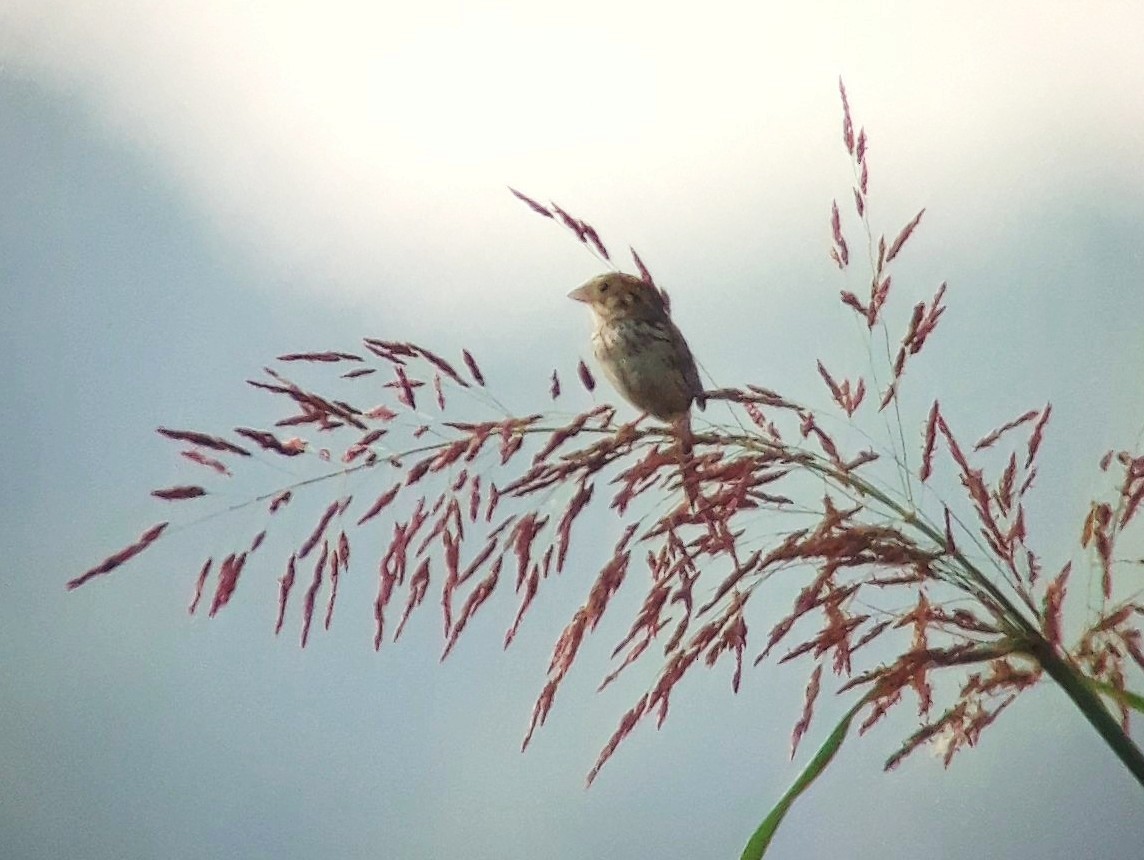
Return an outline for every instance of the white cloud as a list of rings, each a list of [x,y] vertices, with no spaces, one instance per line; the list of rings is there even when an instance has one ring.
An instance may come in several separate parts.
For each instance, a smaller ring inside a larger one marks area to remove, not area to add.
[[[551,11],[530,3],[485,3],[222,2],[173,3],[16,0],[4,17],[0,48],[8,63],[81,95],[110,133],[150,154],[231,240],[246,244],[265,266],[361,291],[379,277],[424,267],[427,253],[452,272],[487,256],[543,257],[545,245],[521,251],[518,214],[502,188],[506,182],[590,208],[587,216],[612,218],[617,229],[683,235],[701,246],[758,218],[786,218],[794,240],[847,180],[838,142],[837,74],[845,74],[858,115],[872,130],[878,171],[914,204],[948,201],[968,208],[966,229],[988,229],[981,189],[1017,200],[1046,183],[1140,181],[1136,161],[1144,145],[1144,64],[1133,37],[1144,29],[1144,7],[1132,3],[1062,4],[749,4],[714,2],[689,15],[672,15],[657,4],[580,3]],[[497,241],[513,243],[513,251],[487,247]]]

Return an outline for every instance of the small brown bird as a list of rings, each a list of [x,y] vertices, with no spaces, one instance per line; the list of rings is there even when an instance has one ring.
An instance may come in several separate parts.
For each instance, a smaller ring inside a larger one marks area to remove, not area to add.
[[[586,303],[593,314],[595,325],[592,337],[594,355],[611,383],[626,400],[638,409],[663,421],[676,423],[687,416],[693,401],[702,409],[706,406],[703,388],[693,356],[682,334],[670,318],[663,297],[655,287],[637,277],[622,273],[605,273],[592,278],[569,293],[569,298]]]
[[[683,335],[670,319],[664,297],[654,286],[632,275],[621,273],[605,273],[592,278],[569,293],[569,297],[587,304],[593,314],[595,326],[592,336],[594,354],[605,374],[619,393],[636,408],[672,425],[679,441],[680,473],[685,494],[693,510],[699,510],[700,493],[691,455],[693,449],[690,422],[690,407],[693,401],[703,410],[706,400],[694,359]]]

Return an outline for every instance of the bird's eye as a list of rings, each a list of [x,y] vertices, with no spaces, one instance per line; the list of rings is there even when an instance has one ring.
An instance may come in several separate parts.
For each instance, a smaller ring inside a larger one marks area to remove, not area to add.
[[[599,286],[598,290],[602,293],[607,292],[609,288],[609,284],[606,282],[602,282]]]

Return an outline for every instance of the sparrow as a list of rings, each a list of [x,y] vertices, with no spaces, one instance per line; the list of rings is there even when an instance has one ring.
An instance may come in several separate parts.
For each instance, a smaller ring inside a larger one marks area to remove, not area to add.
[[[696,364],[685,338],[670,318],[664,294],[651,284],[633,275],[611,272],[593,277],[569,293],[569,298],[586,303],[594,318],[592,341],[594,354],[605,375],[621,396],[640,411],[672,425],[679,441],[680,472],[685,495],[692,509],[699,510],[699,488],[691,456],[693,448],[689,409],[694,402],[702,410],[707,402]]]
[[[696,364],[685,338],[670,318],[664,297],[656,287],[633,275],[610,272],[593,277],[569,293],[570,298],[585,303],[593,314],[595,324],[592,339],[594,355],[608,380],[623,398],[639,410],[665,422],[676,423],[688,416],[693,401],[703,410],[706,401]]]

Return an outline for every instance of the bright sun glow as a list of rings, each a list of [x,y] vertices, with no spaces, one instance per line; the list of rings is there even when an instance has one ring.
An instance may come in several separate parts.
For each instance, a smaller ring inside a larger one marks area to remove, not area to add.
[[[325,17],[325,28],[311,17],[284,18],[267,37],[267,59],[285,75],[287,85],[262,94],[292,111],[303,105],[314,122],[345,152],[360,160],[402,165],[404,169],[430,166],[485,171],[504,178],[506,165],[599,144],[604,129],[612,146],[647,133],[658,111],[660,95],[655,66],[645,52],[605,32],[578,23],[535,20],[508,13],[458,11],[443,22],[425,14],[396,17],[377,14],[359,20]]]
[[[729,223],[746,223],[734,206],[792,208],[816,193],[837,147],[837,78],[845,75],[863,118],[877,130],[874,147],[893,141],[895,174],[902,183],[943,183],[972,199],[980,187],[1029,175],[1032,188],[1047,174],[1137,159],[1140,124],[1124,95],[1144,88],[1144,64],[1133,38],[1139,27],[1101,28],[1082,10],[1045,17],[1036,3],[967,4],[954,16],[899,1],[871,9],[837,1],[781,7],[714,0],[684,17],[652,4],[583,0],[573,6],[468,0],[369,4],[347,0],[208,0],[186,5],[114,0],[102,4],[9,0],[0,29],[0,56],[80,95],[111,134],[140,148],[232,241],[245,241],[276,264],[315,259],[346,274],[375,273],[377,236],[398,244],[471,255],[471,219],[500,212],[491,201],[507,183],[564,199],[582,188],[599,211],[629,212],[643,224],[684,220],[717,234]]]

